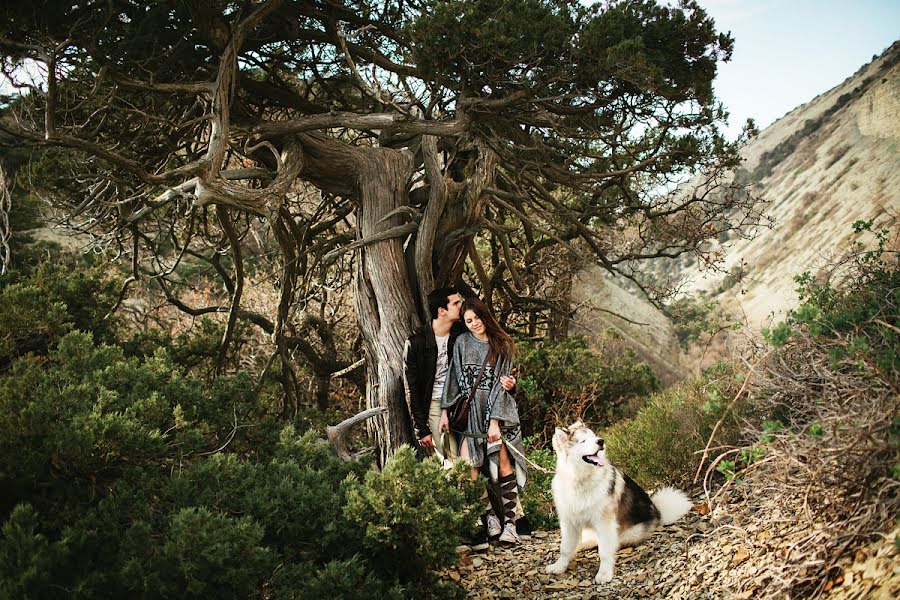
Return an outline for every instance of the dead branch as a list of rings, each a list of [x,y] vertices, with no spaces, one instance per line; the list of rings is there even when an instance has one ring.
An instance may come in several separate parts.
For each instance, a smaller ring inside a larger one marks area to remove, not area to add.
[[[0,166],[0,275],[4,275],[8,269],[11,259],[11,254],[9,244],[12,232],[11,231],[8,218],[11,210],[11,195],[7,181],[5,172]]]
[[[375,407],[364,411],[343,421],[335,426],[330,426],[326,427],[326,436],[332,448],[339,458],[346,461],[352,460],[355,456],[350,450],[348,438],[351,429],[356,425],[370,418],[386,413],[387,407]]]
[[[757,361],[752,372],[754,381],[747,391],[763,414],[777,414],[784,425],[778,432],[751,427],[747,432],[749,446],[728,449],[709,463],[703,485],[709,499],[711,480],[717,465],[725,458],[738,456],[745,450],[764,450],[764,457],[739,470],[713,494],[709,502],[715,512],[727,512],[730,506],[743,506],[749,516],[741,523],[746,527],[774,532],[774,536],[756,544],[782,546],[777,558],[758,563],[757,580],[769,582],[755,593],[756,598],[819,597],[828,590],[833,579],[848,568],[857,550],[889,534],[900,507],[900,483],[890,475],[898,452],[897,438],[891,435],[893,420],[900,407],[894,375],[851,356],[835,361],[834,348],[849,343],[842,339],[823,340],[797,330],[786,345],[771,353],[771,360]]]
[[[747,389],[749,383],[756,368],[772,351],[769,351],[754,363],[746,373],[744,379],[742,386],[734,397],[729,403],[722,415],[715,425],[708,440],[696,472],[693,482],[695,485],[698,480],[703,466],[708,456],[710,447],[716,434],[727,416],[735,404]]]

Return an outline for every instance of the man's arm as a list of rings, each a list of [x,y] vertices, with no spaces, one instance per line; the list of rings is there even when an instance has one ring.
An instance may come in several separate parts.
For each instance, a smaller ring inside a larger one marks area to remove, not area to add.
[[[404,376],[404,384],[407,403],[412,418],[416,439],[421,439],[431,434],[428,424],[428,414],[430,399],[422,399],[418,391],[420,372],[418,363],[417,352],[413,349],[411,340],[407,340],[404,349],[404,359],[405,363]]]

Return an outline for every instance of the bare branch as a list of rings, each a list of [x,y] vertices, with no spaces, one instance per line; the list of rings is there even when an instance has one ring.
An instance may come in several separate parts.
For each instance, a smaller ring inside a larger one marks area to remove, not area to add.
[[[341,377],[354,370],[364,365],[366,362],[365,358],[363,358],[350,365],[349,366],[334,372],[329,375],[333,378],[337,378]]]
[[[336,249],[326,254],[322,259],[323,264],[327,265],[332,263],[341,255],[347,252],[384,240],[405,236],[416,231],[419,226],[415,221],[396,226],[372,235],[364,239],[359,240]]]
[[[9,243],[12,233],[9,223],[9,215],[12,205],[10,188],[7,180],[5,171],[0,164],[0,275],[5,275],[9,267],[11,260],[11,254]]]
[[[337,456],[343,460],[348,461],[353,459],[353,455],[350,451],[348,437],[351,429],[356,425],[370,418],[387,413],[387,407],[374,407],[366,410],[354,416],[343,421],[339,425],[326,427],[326,435],[328,440]]]
[[[172,83],[152,82],[144,82],[132,79],[116,74],[109,75],[113,81],[126,88],[152,92],[165,93],[182,93],[211,95],[214,91],[215,82],[199,82],[195,83],[185,82]]]
[[[230,342],[233,335],[244,286],[244,274],[240,240],[227,212],[223,206],[217,206],[216,211],[219,222],[229,241],[235,270],[234,277],[235,284],[226,326],[216,359],[215,366],[215,373],[218,374],[222,371]]]
[[[431,135],[442,137],[459,137],[466,133],[466,124],[464,120],[436,121],[412,118],[404,114],[384,113],[361,114],[346,112],[337,112],[320,115],[311,115],[298,120],[264,121],[252,127],[251,132],[258,138],[268,139],[312,131],[339,128],[355,129],[365,131],[380,131],[386,133],[397,133]]]

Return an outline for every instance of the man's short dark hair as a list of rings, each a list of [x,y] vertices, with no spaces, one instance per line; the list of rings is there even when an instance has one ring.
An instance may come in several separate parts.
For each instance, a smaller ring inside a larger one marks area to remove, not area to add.
[[[442,287],[432,291],[428,296],[429,313],[432,319],[436,319],[438,316],[438,309],[441,308],[448,309],[449,300],[449,296],[460,293],[455,287]]]

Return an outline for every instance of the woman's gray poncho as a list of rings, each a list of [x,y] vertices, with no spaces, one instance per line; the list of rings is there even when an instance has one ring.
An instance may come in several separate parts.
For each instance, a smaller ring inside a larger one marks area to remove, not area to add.
[[[492,418],[499,419],[502,434],[507,443],[524,456],[524,449],[518,412],[514,398],[502,388],[499,378],[511,372],[511,360],[502,357],[495,366],[485,362],[483,374],[473,398],[468,418],[467,433],[486,434]],[[487,342],[483,342],[467,331],[455,341],[452,358],[441,404],[442,408],[448,408],[456,402],[468,397],[489,347]],[[473,467],[482,468],[487,455],[490,478],[496,482],[498,478],[500,441],[488,445],[487,439],[461,436],[461,443],[467,443]],[[514,467],[519,488],[523,488],[527,477],[527,471],[523,460],[513,451],[507,450]]]

